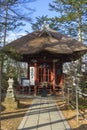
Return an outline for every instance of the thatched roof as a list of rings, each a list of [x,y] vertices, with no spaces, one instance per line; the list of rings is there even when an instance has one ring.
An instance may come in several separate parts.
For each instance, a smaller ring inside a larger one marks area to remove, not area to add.
[[[9,44],[4,47],[3,50],[8,54],[10,54],[12,50],[12,48],[17,52],[15,53],[20,54],[24,57],[23,58],[22,60],[21,58],[22,62],[27,55],[28,57],[32,55],[33,56],[37,54],[39,55],[42,52],[46,52],[52,55],[59,56],[63,56],[67,59],[64,61],[70,61],[71,59],[75,60],[79,58],[85,53],[87,52],[87,46],[72,38],[65,35],[61,34],[56,31],[51,29],[45,29],[47,28],[40,30],[38,30],[22,37],[18,39],[13,41]]]

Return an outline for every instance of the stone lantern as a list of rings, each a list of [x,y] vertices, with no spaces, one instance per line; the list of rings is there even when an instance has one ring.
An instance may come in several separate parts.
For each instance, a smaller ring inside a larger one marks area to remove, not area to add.
[[[18,101],[16,100],[13,86],[14,82],[13,78],[9,78],[8,83],[9,87],[8,85],[7,93],[5,98],[4,105],[8,108],[9,107],[13,108],[17,108],[18,106]]]
[[[13,78],[9,78],[8,83],[9,87],[8,85],[7,95],[6,93],[6,99],[10,99],[14,101],[15,101],[15,97],[14,93],[13,84],[14,83]]]

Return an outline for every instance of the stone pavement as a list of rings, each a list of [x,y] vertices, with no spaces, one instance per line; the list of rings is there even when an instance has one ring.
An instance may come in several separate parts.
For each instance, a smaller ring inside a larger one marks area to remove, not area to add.
[[[62,113],[57,106],[55,102],[56,101],[51,98],[53,97],[36,97],[33,101],[31,107],[29,107],[29,112],[28,110],[24,117],[18,128],[18,130],[71,130],[69,125],[65,119]]]

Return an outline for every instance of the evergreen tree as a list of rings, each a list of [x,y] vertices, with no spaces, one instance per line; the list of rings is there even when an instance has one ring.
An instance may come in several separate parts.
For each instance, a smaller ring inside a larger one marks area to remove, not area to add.
[[[25,16],[24,9],[27,6],[24,4],[28,3],[27,4],[30,2],[34,1],[36,0],[29,0],[31,1],[25,0],[26,1],[20,0],[1,0],[0,3],[0,35],[1,33],[0,38],[1,44],[2,42],[4,47],[5,46],[8,40],[7,39],[7,35],[8,35],[10,31],[14,31],[14,30],[19,28],[21,25],[21,27],[25,25],[24,24],[23,21],[27,21],[30,22],[31,20],[30,16],[28,14],[33,12],[34,10],[29,8],[25,9],[27,10],[27,12]],[[7,56],[4,55],[0,53],[0,62],[1,74],[2,78],[4,73],[4,68],[6,64],[5,63],[6,61],[4,60],[8,60]]]
[[[86,26],[87,28],[87,21],[86,23],[87,19],[86,17],[87,13],[87,2],[83,0],[54,0],[53,3],[51,3],[49,4],[51,12],[53,10],[57,12],[58,12],[58,16],[52,19],[52,20],[56,20],[57,22],[61,22],[62,24],[62,26],[65,30],[65,34],[66,33],[73,36],[75,35],[76,36],[78,35],[79,42],[80,40],[82,43],[82,39],[86,38],[85,37],[84,33],[87,31]],[[64,27],[65,25],[65,28]]]
[[[54,20],[51,19],[50,21],[50,17],[49,19],[47,15],[45,16],[40,16],[42,17],[38,16],[40,17],[36,17],[34,24],[33,22],[31,23],[32,27],[32,30],[35,30],[33,31],[41,29],[44,24],[45,21],[49,26],[51,28],[55,30],[58,30],[59,29],[59,25],[58,24],[60,23],[58,23]]]
[[[62,27],[60,28],[64,28],[65,35],[67,33],[68,35],[75,36],[75,39],[77,36],[77,38],[80,42],[84,42],[82,41],[87,40],[86,35],[85,37],[85,33],[87,33],[87,16],[86,18],[87,12],[87,1],[81,0],[54,0],[52,5],[50,2],[49,7],[50,5],[50,10],[53,11],[53,10],[57,12],[58,12],[59,15],[57,15],[59,16],[51,19],[54,20],[60,23],[60,22],[62,23],[61,25]],[[81,73],[82,61],[82,59],[80,59],[79,62],[78,72]]]
[[[7,44],[6,43],[6,37],[9,31],[14,31],[16,29],[17,32],[18,28],[20,29],[21,26],[24,26],[24,21],[26,21],[30,22],[31,20],[30,16],[27,14],[29,14],[35,10],[29,8],[29,10],[27,7],[26,11],[27,9],[26,13],[27,12],[25,16],[25,8],[24,10],[26,2],[29,2],[27,3],[31,2],[33,0],[29,1],[25,0],[25,2],[24,2],[20,0],[1,0],[0,3],[1,7],[0,14],[0,32],[2,33],[3,45]]]

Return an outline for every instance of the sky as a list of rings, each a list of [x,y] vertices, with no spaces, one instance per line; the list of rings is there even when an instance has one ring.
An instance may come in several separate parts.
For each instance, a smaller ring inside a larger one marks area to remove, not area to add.
[[[35,9],[35,12],[32,14],[33,18],[44,15],[44,16],[47,15],[50,17],[51,17],[57,13],[53,11],[49,11],[49,3],[52,3],[53,0],[37,0],[34,2],[29,3],[29,5],[30,7]]]
[[[36,11],[34,12],[29,16],[32,18],[32,21],[35,21],[35,17],[40,17],[38,16],[42,17],[40,16],[46,16],[47,14],[48,17],[52,17],[56,15],[59,15],[54,11],[50,11],[49,8],[49,3],[52,3],[53,0],[37,0],[34,2],[30,2],[28,5],[28,7],[33,9]],[[29,31],[31,29],[30,24],[27,24],[27,30],[29,27]]]
[[[52,3],[53,0],[34,0],[36,1],[30,2],[25,4],[25,8],[27,5],[27,8],[31,8],[35,10],[33,13],[29,14],[30,15],[30,19],[31,17],[33,22],[35,21],[35,17],[40,17],[38,16],[42,17],[40,16],[46,16],[47,14],[48,17],[52,17],[56,15],[57,17],[58,14],[54,11],[49,11],[49,3]],[[10,36],[11,34],[11,36],[9,40],[12,41],[14,36],[14,39],[16,39],[21,36],[24,35],[26,35],[26,31],[31,32],[32,32],[31,24],[25,21],[23,22],[27,25],[21,28],[24,28],[19,32],[15,34],[14,32],[11,32]],[[23,6],[19,6],[23,8],[24,4]],[[25,11],[27,11],[26,9]],[[26,12],[25,13],[26,15]]]

